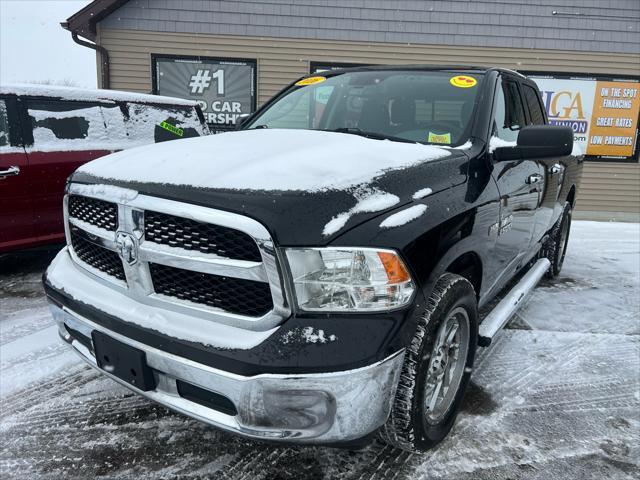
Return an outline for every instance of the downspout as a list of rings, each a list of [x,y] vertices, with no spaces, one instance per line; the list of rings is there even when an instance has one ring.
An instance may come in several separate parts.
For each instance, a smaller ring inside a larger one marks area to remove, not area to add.
[[[101,88],[106,89],[110,89],[110,78],[109,65],[110,65],[108,52],[103,46],[93,43],[87,41],[79,38],[77,32],[73,31],[72,30],[71,35],[74,42],[80,45],[94,50],[100,53],[101,63]]]

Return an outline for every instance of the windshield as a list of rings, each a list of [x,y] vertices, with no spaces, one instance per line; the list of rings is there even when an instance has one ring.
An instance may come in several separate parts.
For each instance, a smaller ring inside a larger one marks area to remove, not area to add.
[[[248,124],[247,129],[262,128],[306,129],[333,131],[356,134],[376,138],[455,146],[462,144],[469,138],[469,124],[482,75],[477,73],[467,74],[439,71],[387,71],[381,70],[344,73],[329,77],[318,76],[302,80],[286,92]]]

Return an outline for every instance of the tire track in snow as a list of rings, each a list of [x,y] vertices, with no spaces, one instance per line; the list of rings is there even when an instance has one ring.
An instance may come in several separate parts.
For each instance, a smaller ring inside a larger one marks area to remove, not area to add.
[[[363,462],[366,466],[359,475],[353,478],[360,480],[364,480],[385,479],[390,478],[390,470],[395,469],[393,476],[394,479],[408,468],[408,462],[413,458],[415,454],[397,449],[388,445],[377,442],[370,448],[370,452],[374,457]]]
[[[560,401],[558,400],[535,404],[528,404],[524,406],[514,408],[514,411],[545,411],[564,412],[571,411],[573,412],[582,410],[581,405],[590,410],[600,408],[619,408],[630,407],[636,404],[633,391],[626,393],[611,393],[615,391],[607,388],[608,394],[599,397],[590,395],[582,398]],[[566,408],[564,407],[575,407],[573,408]]]
[[[90,382],[98,377],[97,373],[92,377],[83,376],[84,366],[80,365],[72,368],[73,371],[63,376],[56,376],[49,380],[34,383],[23,389],[2,398],[2,408],[0,414],[0,419],[4,419],[8,417],[16,414],[38,404],[38,400],[49,398],[55,398],[64,393],[66,393],[72,388],[76,388]]]
[[[55,419],[57,423],[74,424],[83,424],[87,426],[105,425],[115,421],[119,416],[131,417],[131,423],[135,425],[136,421],[135,415],[136,410],[141,410],[150,405],[157,405],[152,403],[146,404],[141,404],[140,399],[134,399],[130,402],[124,402],[120,399],[106,399],[100,401],[98,407],[87,410],[75,408],[78,407],[87,407],[79,403],[72,403],[49,409],[47,412],[39,413],[31,413],[25,418],[21,419],[20,425],[25,428],[36,428],[50,424],[52,419]],[[119,423],[120,426],[125,423]]]
[[[246,477],[254,474],[247,470],[249,470],[253,464],[261,461],[274,453],[272,450],[263,449],[256,454],[254,450],[249,450],[245,448],[242,453],[236,456],[233,461],[228,464],[227,467],[223,473],[221,478],[226,479],[240,479],[249,478],[253,480],[253,476]]]

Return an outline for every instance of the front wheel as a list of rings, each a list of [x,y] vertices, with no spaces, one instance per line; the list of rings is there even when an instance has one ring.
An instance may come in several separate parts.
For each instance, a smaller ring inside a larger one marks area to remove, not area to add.
[[[388,443],[408,451],[422,451],[433,447],[443,440],[453,426],[471,375],[477,342],[478,317],[476,295],[473,287],[469,281],[458,275],[447,273],[439,278],[429,299],[426,310],[418,325],[410,346],[406,349],[404,363],[389,419],[381,430],[381,438]]]

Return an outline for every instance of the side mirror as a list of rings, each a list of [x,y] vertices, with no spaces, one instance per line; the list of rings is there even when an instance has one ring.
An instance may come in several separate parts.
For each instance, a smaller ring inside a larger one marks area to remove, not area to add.
[[[240,114],[237,119],[235,129],[238,130],[242,129],[243,126],[251,119],[253,114]]]
[[[499,147],[495,149],[493,153],[494,157],[497,161],[516,160],[538,158],[560,157],[570,155],[573,148],[573,131],[570,127],[550,125],[533,125],[522,128],[518,135],[516,146],[510,147]]]

